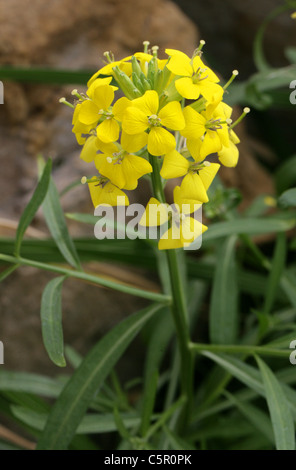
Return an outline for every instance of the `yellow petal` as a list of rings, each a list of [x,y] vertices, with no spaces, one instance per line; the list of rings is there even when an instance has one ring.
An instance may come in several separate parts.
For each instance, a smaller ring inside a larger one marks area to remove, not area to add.
[[[189,152],[196,162],[200,162],[202,159],[200,154],[200,150],[202,145],[202,141],[199,137],[199,139],[187,139],[187,141],[186,145]]]
[[[119,124],[113,119],[105,119],[97,128],[97,137],[102,141],[106,143],[113,142],[117,141],[119,136],[119,130],[120,132]]]
[[[174,136],[169,132],[165,129],[160,127],[153,127],[150,131],[148,138],[148,149],[149,153],[155,156],[160,156],[170,152],[175,148],[176,142]]]
[[[201,145],[200,154],[202,160],[209,155],[217,152],[222,148],[222,144],[220,139],[216,131],[214,131],[208,130]]]
[[[185,54],[179,51],[177,53],[169,54],[171,57],[167,65],[167,68],[176,75],[191,77],[193,73],[193,71],[190,58]],[[168,49],[167,48],[166,53],[172,52],[174,50]]]
[[[185,138],[196,140],[203,136],[206,131],[205,125],[207,120],[200,114],[194,110],[191,106],[186,106],[183,112],[185,120],[185,128],[180,132]]]
[[[103,205],[107,204],[113,206],[117,206],[120,201],[120,204],[128,205],[129,203],[128,198],[123,191],[119,189],[110,182],[108,182],[102,186],[98,182],[92,183],[90,182],[88,185],[90,192],[91,197],[94,207],[102,204]]]
[[[240,140],[236,133],[231,129],[229,135],[231,141],[235,144],[241,143],[240,142]]]
[[[150,227],[162,225],[168,221],[168,206],[159,202],[156,198],[152,197],[148,202],[144,213],[139,223],[140,225],[145,226],[152,226]]]
[[[93,162],[97,154],[98,150],[96,143],[96,137],[94,136],[90,136],[86,141],[82,149],[80,156],[81,159],[88,163]]]
[[[199,56],[198,55],[194,57],[193,62],[193,68],[195,73],[200,69],[199,71],[203,71],[202,72],[200,76],[202,80],[206,80],[217,83],[219,82],[219,78],[217,76],[210,68],[206,66]]]
[[[194,218],[192,217],[185,217],[182,221],[180,229],[181,235],[181,240],[183,244],[183,246],[187,246],[187,244],[190,244],[204,232],[204,231],[208,228]]]
[[[235,167],[237,164],[239,156],[239,152],[238,149],[234,143],[230,140],[230,142],[229,147],[222,147],[222,148],[218,153],[219,160],[220,160],[223,165],[227,167]]]
[[[98,138],[97,139],[96,144],[98,148],[102,153],[111,155],[112,154],[115,152],[118,152],[120,149],[119,145],[113,142],[109,142],[109,143],[104,142]]]
[[[182,192],[180,186],[176,186],[173,193],[174,197],[174,203],[180,213],[187,215],[195,212],[201,208],[201,203],[197,203],[197,201],[196,200],[188,199],[184,199],[182,196]]]
[[[79,113],[79,121],[84,124],[89,125],[93,125],[97,123],[99,121],[100,117],[99,113],[99,109],[95,103],[89,100],[85,100],[81,105]]]
[[[126,110],[124,118],[123,117],[122,127],[125,133],[132,135],[142,133],[147,129],[149,125],[147,115],[139,109],[135,107],[128,107]]]
[[[145,94],[141,97],[137,98],[132,101],[132,106],[134,106],[139,109],[147,116],[156,115],[158,111],[159,105],[159,100],[158,93],[154,90],[149,90],[145,92]]]
[[[152,172],[153,170],[151,165],[146,159],[133,155],[129,154],[124,157],[123,164],[123,169],[127,183],[130,179],[134,179],[138,180],[140,178],[144,175]]]
[[[175,130],[182,130],[185,126],[185,121],[180,103],[175,101],[172,101],[162,108],[158,114],[158,116],[161,120],[162,125],[170,129]]]
[[[201,88],[199,82],[195,84],[194,82],[193,84],[192,78],[186,77],[178,79],[175,82],[175,86],[177,90],[181,96],[187,99],[194,99],[194,100],[198,99],[201,93]]]
[[[94,90],[93,95],[93,102],[97,105],[100,110],[107,110],[110,106],[114,99],[114,91],[111,85],[104,85],[99,87],[98,87]]]
[[[131,105],[132,102],[128,99],[125,97],[123,97],[118,100],[115,103],[112,109],[112,114],[113,114],[115,119],[122,122],[126,108]]]
[[[160,173],[162,178],[166,179],[175,178],[183,176],[187,173],[189,166],[189,161],[184,157],[176,150],[174,150],[165,155]]]
[[[121,137],[121,145],[124,150],[130,153],[134,153],[137,152],[147,145],[148,138],[148,134],[144,132],[139,134],[131,135],[128,134],[123,131]]]
[[[210,81],[205,79],[206,80],[202,80],[199,82],[200,88],[200,92],[205,99],[210,103],[213,104],[213,103],[218,104],[221,100],[223,96],[224,92],[223,88],[219,85]]]
[[[178,229],[173,230],[175,229],[170,228],[161,238],[158,243],[158,249],[161,250],[175,249],[182,248],[183,244],[181,239],[178,235],[179,232],[177,231]]]
[[[184,178],[180,186],[181,190],[182,198],[184,199],[195,200],[203,203],[208,202],[208,197],[204,186],[202,180],[198,174],[190,172]]]
[[[111,81],[112,81],[112,77],[107,77],[103,78],[98,78],[93,80],[89,87],[87,91],[87,95],[92,99],[94,98],[94,93],[95,91],[98,87],[103,86],[110,85]],[[99,74],[100,71],[99,71],[94,75]]]
[[[201,179],[206,190],[208,190],[220,167],[220,165],[216,163],[212,163],[208,166],[206,166],[199,171],[199,175]]]
[[[121,189],[125,186],[126,180],[124,175],[122,162],[120,163],[115,163],[111,162],[109,163],[107,159],[109,157],[105,156],[103,157],[105,157],[103,162],[100,167],[100,173],[104,176],[108,178],[111,182],[119,188]]]

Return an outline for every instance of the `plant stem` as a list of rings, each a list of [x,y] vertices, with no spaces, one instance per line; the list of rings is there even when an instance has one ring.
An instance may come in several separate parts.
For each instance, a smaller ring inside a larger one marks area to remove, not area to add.
[[[149,300],[166,304],[171,303],[171,298],[166,295],[133,287],[119,282],[109,280],[109,279],[98,276],[95,274],[90,274],[74,270],[51,264],[42,263],[37,261],[0,254],[0,261],[7,262],[16,265],[20,265],[29,266],[63,275],[74,278],[119,291],[128,294],[145,298]]]
[[[179,268],[178,263],[177,252],[174,250],[165,250],[166,255],[165,259],[167,264],[167,271],[169,275],[170,291],[173,301],[170,307],[174,320],[180,355],[181,367],[181,373],[180,382],[182,395],[186,397],[186,401],[179,425],[184,427],[189,417],[189,412],[191,408],[193,384],[193,355],[190,346],[190,338],[188,320],[187,303],[184,290],[184,284],[182,278],[182,274]],[[149,160],[153,169],[152,178],[152,183],[154,196],[162,203],[166,203],[160,174],[159,161],[157,157],[149,155]]]
[[[243,345],[225,345],[211,344],[191,343],[190,348],[195,352],[213,352],[217,353],[240,354],[255,354],[268,356],[273,357],[283,357],[287,358],[288,355],[291,354],[291,349],[280,349],[270,346]]]

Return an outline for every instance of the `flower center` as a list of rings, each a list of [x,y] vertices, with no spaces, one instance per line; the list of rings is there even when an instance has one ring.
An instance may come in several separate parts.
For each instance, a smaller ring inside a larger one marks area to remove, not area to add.
[[[199,66],[192,77],[192,80],[194,84],[196,84],[202,80],[208,78],[208,75],[202,76],[206,71],[206,69],[203,69],[201,68]]]
[[[102,118],[107,119],[111,119],[115,116],[112,113],[112,112],[104,110],[105,109],[100,109],[98,113]]]
[[[221,119],[211,119],[207,121],[205,125],[206,129],[213,131],[217,131],[218,129],[222,129],[222,123]]]
[[[155,114],[153,114],[148,117],[148,120],[150,127],[160,127],[161,125],[161,119]]]
[[[108,156],[106,159],[107,162],[111,164],[111,163],[116,164],[121,164],[123,160],[126,153],[127,152],[123,150],[119,150],[121,151],[115,152],[111,155],[113,156]]]

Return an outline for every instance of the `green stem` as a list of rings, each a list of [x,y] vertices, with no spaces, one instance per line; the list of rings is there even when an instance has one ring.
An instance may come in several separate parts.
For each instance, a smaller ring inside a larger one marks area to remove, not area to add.
[[[4,261],[16,265],[22,265],[29,266],[48,271],[74,278],[112,289],[132,295],[148,299],[149,300],[166,304],[170,303],[171,297],[166,295],[131,287],[130,286],[112,281],[93,274],[89,274],[79,271],[68,269],[60,266],[38,262],[33,260],[0,254],[0,261]]]
[[[212,344],[190,343],[190,349],[195,352],[201,352],[206,351],[219,353],[240,354],[255,354],[273,357],[287,357],[292,351],[287,349],[279,349],[266,346],[244,345],[222,345]]]
[[[171,310],[174,320],[179,349],[181,365],[181,373],[180,382],[182,395],[186,397],[186,401],[182,416],[180,425],[184,426],[189,417],[189,413],[192,402],[193,380],[193,354],[189,347],[190,343],[190,338],[188,320],[187,304],[185,296],[182,274],[179,268],[176,250],[165,250],[166,256],[167,270],[169,274],[170,288],[173,301],[171,305]],[[166,203],[160,172],[158,158],[149,154],[149,160],[153,169],[152,178],[152,183],[154,195],[161,203]]]

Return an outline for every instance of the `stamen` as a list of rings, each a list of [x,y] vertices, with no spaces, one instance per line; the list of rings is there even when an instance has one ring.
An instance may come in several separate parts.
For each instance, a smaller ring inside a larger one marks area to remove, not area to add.
[[[228,81],[224,86],[223,89],[226,90],[235,78],[238,76],[239,72],[237,70],[233,70],[232,75],[230,79]]]
[[[245,116],[250,112],[250,108],[246,107],[243,110],[243,112],[239,118],[230,126],[230,129],[233,129],[236,125],[240,123]]]
[[[59,102],[64,104],[68,106],[73,109],[75,108],[74,105],[67,101],[65,97],[63,97],[59,99]]]
[[[113,53],[109,51],[105,51],[103,54],[105,58],[106,56],[107,62],[107,63],[111,63],[114,62],[115,59]]]
[[[156,45],[151,48],[152,50],[153,56],[157,58],[158,50],[159,50],[159,46]]]
[[[150,44],[150,42],[148,41],[143,41],[144,49],[144,53],[148,53],[148,48]]]
[[[79,94],[77,89],[73,89],[75,90],[72,90],[71,94],[74,96],[75,96],[79,99],[84,101],[86,99],[80,94]]]

